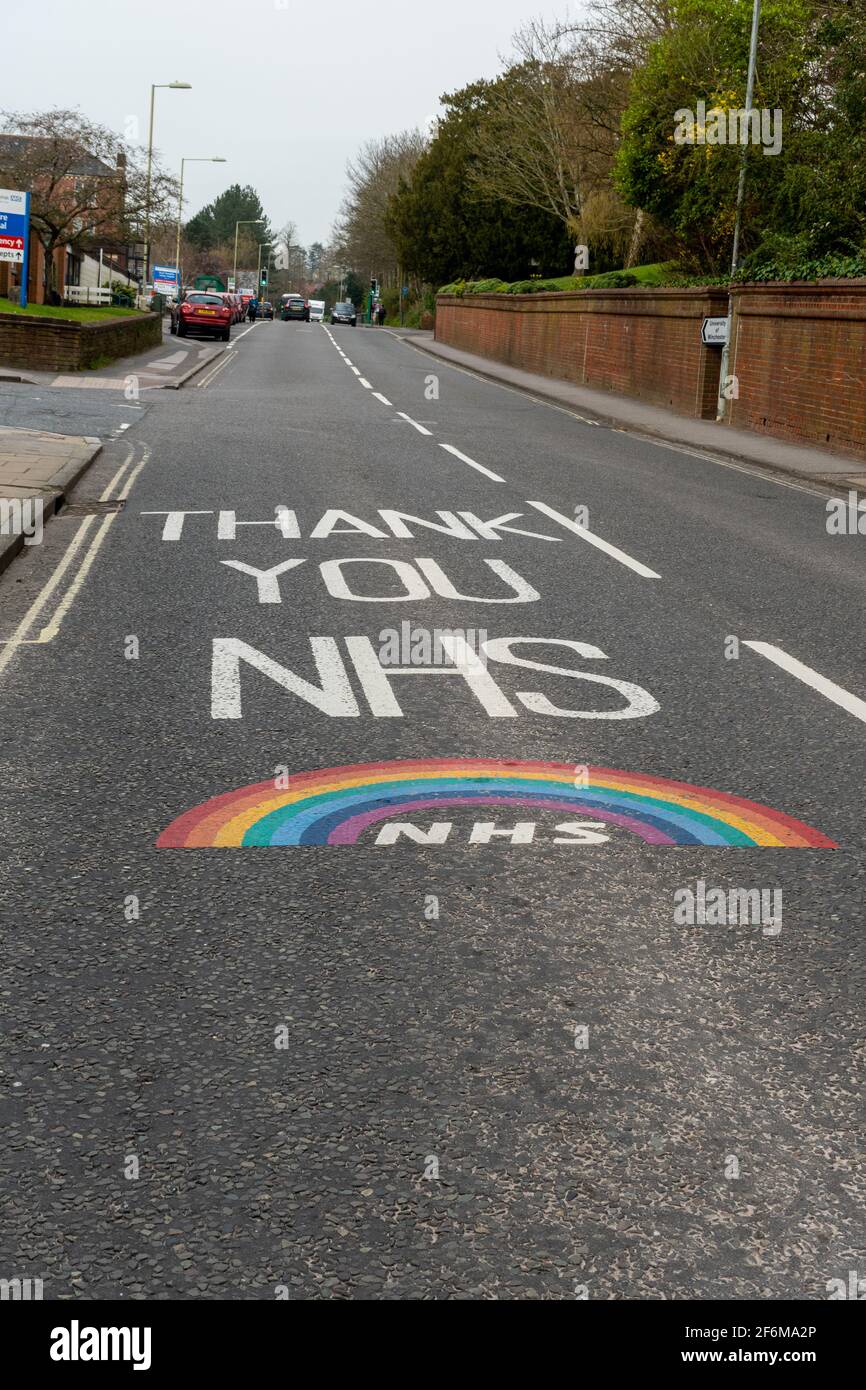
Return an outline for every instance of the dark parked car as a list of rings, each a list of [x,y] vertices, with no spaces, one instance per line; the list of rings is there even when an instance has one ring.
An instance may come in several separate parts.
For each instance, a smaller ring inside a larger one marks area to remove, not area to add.
[[[257,317],[261,319],[265,319],[274,320],[274,309],[270,300],[259,304],[258,308]]]
[[[221,294],[203,291],[189,291],[171,310],[170,332],[181,337],[196,333],[207,333],[226,341],[230,339],[233,311]]]
[[[282,297],[281,308],[281,317],[282,321],[297,320],[309,322],[309,304],[304,297],[298,294],[289,294]]]
[[[346,323],[356,326],[357,320],[357,312],[354,304],[350,302],[338,302],[331,311],[330,320],[332,325],[338,323]]]

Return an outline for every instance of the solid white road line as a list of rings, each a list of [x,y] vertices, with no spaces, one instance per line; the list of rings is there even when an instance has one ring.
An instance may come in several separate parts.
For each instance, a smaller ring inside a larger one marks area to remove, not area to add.
[[[392,403],[380,392],[374,391],[373,393],[376,399],[377,399],[382,403],[387,406],[391,406]]]
[[[494,481],[501,483],[506,481],[504,478],[488,469],[460,451],[455,447],[446,443],[440,443],[440,447],[447,451],[462,461]],[[431,433],[428,431],[422,430],[423,433]]]
[[[529,504],[561,525],[643,577],[649,579],[660,579],[660,575],[651,569],[572,520],[572,519],[541,502],[527,500]]]
[[[852,694],[788,654],[778,647],[768,643],[748,640],[742,643],[798,679],[853,716],[866,723],[866,701]]]
[[[219,359],[215,366],[207,372],[204,376],[197,384],[198,389],[205,389],[221,371],[225,369],[227,365],[234,360],[233,356],[225,352]]]
[[[25,635],[60,583],[96,518],[92,515],[84,519],[69,544],[55,570],[14,631],[11,637],[3,641],[4,649],[0,654],[0,675],[15,654],[17,647],[25,642]]]
[[[397,414],[401,418],[412,425],[417,431],[423,435],[429,436],[433,433],[417,422],[404,412],[398,410]]]
[[[18,646],[40,644],[51,640],[56,634],[61,620],[81,586],[105,534],[118,513],[109,513],[103,520],[70,590],[64,598],[46,628],[35,639],[28,639],[26,635],[57,589],[97,518],[94,514],[84,518],[76,531],[54,571],[19,623],[11,638],[3,640],[4,650],[0,651],[0,675],[11,660]],[[113,490],[132,460],[133,452],[131,448],[126,458],[100,496],[100,501],[110,500]],[[120,500],[125,500],[137,476],[150,456],[150,450],[145,446],[144,457],[129,475],[121,492],[117,495]]]
[[[90,546],[74,579],[48,624],[43,628],[35,640],[39,643],[46,643],[52,641],[59,631],[63,619],[77,596],[86,578],[107,533],[119,513],[115,512],[105,516]],[[121,500],[125,500],[136,478],[147,462],[147,454],[130,473],[123,488],[118,496]]]

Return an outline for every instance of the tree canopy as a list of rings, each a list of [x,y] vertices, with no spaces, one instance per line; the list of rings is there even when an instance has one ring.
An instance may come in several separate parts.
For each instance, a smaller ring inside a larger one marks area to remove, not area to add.
[[[481,81],[441,98],[444,109],[427,150],[420,156],[410,177],[402,180],[388,207],[387,222],[402,264],[426,282],[435,284],[482,275],[511,279],[529,275],[535,268],[542,274],[565,274],[571,267],[570,240],[565,227],[553,213],[538,207],[521,207],[472,187],[472,173],[477,161],[476,144],[478,133],[499,94],[497,83]]]
[[[811,0],[765,0],[761,16],[754,104],[780,127],[779,149],[769,155],[759,143],[746,144],[747,173],[742,245],[748,261],[773,255],[798,259],[863,248],[866,234],[866,75],[862,56],[866,50],[866,12],[859,5]],[[628,203],[647,209],[675,235],[680,249],[696,268],[721,272],[729,263],[742,146],[714,139],[729,122],[728,114],[744,107],[752,12],[752,0],[674,0],[672,27],[651,45],[646,61],[634,74],[623,120],[623,138],[616,162],[615,184]],[[710,112],[693,142],[675,142],[676,111]],[[718,124],[712,112],[724,113],[725,120]]]
[[[218,196],[212,203],[208,204],[186,223],[185,234],[191,244],[203,250],[234,242],[236,225],[239,221],[250,224],[256,219],[261,219],[261,227],[248,225],[240,229],[240,235],[248,242],[273,244],[274,234],[267,219],[258,193],[253,187],[234,184]]]

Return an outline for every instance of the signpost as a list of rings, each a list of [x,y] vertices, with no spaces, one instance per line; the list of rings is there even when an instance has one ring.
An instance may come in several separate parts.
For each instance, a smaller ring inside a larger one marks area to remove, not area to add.
[[[153,265],[153,291],[168,297],[179,298],[180,280],[178,267]]]
[[[22,309],[27,307],[27,292],[30,202],[30,192],[5,189],[0,189],[0,261],[8,263],[21,265],[21,288],[19,302]]]
[[[702,320],[701,337],[703,345],[722,346],[728,342],[728,329],[729,321],[727,317],[707,317]]]

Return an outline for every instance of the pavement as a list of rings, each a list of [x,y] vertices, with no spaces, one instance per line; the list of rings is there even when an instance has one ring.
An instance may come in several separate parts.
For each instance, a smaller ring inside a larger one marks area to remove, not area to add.
[[[0,426],[0,500],[20,505],[23,524],[21,530],[4,515],[0,536],[0,572],[6,567],[34,533],[33,524],[37,506],[40,520],[51,515],[68,490],[87,469],[102,447],[100,438],[65,435],[42,430],[22,429]]]
[[[857,619],[866,599],[862,535],[830,533],[823,486],[591,420],[422,351],[386,331],[276,323],[257,325],[180,392],[152,392],[72,489],[43,536],[0,575],[0,902],[4,939],[0,1270],[43,1279],[45,1299],[822,1299],[866,1263],[862,1099],[866,674]]]
[[[117,360],[105,367],[71,374],[5,371],[0,376],[0,499],[23,504],[39,500],[46,521],[65,501],[67,492],[99,452],[104,440],[124,433],[136,413],[145,413],[151,393],[167,389],[178,390],[199,375],[227,350],[207,340],[189,339],[179,341],[168,333],[168,320],[164,322],[163,345],[132,357]],[[5,518],[0,528],[0,571],[4,570],[26,542],[18,517],[13,522]],[[86,433],[65,432],[75,426],[85,429]],[[244,331],[244,325],[235,329],[235,342]]]
[[[180,340],[169,333],[169,318],[163,320],[163,341],[160,345],[126,358],[119,358],[101,367],[66,374],[9,368],[0,369],[0,383],[14,383],[53,388],[126,391],[129,399],[133,393],[167,389],[177,389],[226,349],[209,339],[189,338]],[[236,325],[233,331],[235,342],[244,330],[244,325]]]
[[[557,403],[597,423],[746,462],[758,467],[799,476],[833,488],[839,485],[866,486],[866,459],[817,449],[810,444],[801,445],[706,420],[699,420],[619,394],[578,386],[558,379],[527,371],[435,341],[432,331],[393,329],[394,333],[407,339],[416,347],[444,361],[541,398]]]

